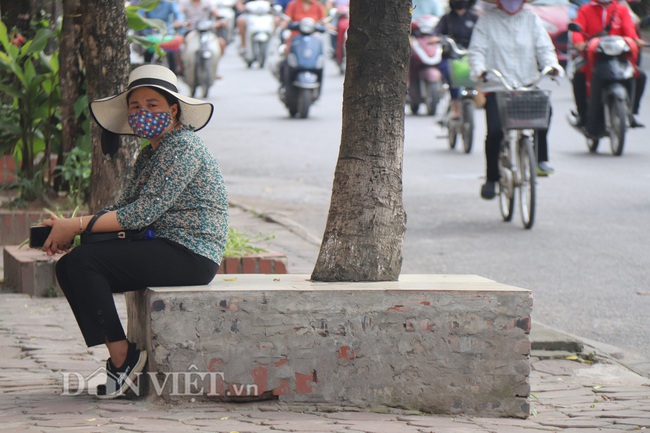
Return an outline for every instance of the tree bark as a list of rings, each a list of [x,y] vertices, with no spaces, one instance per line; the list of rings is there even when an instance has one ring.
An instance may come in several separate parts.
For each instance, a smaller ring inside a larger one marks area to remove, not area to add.
[[[315,281],[384,281],[397,280],[401,269],[403,235],[405,231],[406,217],[402,202],[402,182],[404,127],[404,110],[409,56],[410,0],[353,0],[350,5],[350,26],[348,32],[346,73],[344,87],[342,129],[340,150],[336,168],[328,219],[319,255],[311,277]]]
[[[125,89],[130,71],[130,58],[127,34],[127,22],[123,0],[89,0],[83,2],[82,15],[84,61],[86,68],[87,90],[89,101],[115,94]],[[121,192],[132,168],[139,141],[129,137],[122,137],[119,151],[112,157],[104,156],[101,149],[101,130],[94,120],[91,124],[92,142],[92,164],[91,187],[89,207],[94,212],[114,202]]]
[[[82,93],[83,86],[82,63],[81,51],[82,47],[81,40],[82,38],[80,0],[63,0],[63,16],[59,56],[59,63],[66,66],[59,69],[59,78],[61,89],[62,144],[59,150],[57,165],[62,166],[65,161],[65,154],[69,153],[75,145],[81,128],[82,119],[75,117],[74,105]],[[59,191],[62,180],[59,176],[55,181],[55,189]]]

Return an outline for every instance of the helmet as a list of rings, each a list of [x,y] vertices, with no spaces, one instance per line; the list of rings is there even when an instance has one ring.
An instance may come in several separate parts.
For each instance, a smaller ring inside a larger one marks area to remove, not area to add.
[[[470,0],[450,0],[449,3],[451,9],[454,10],[459,10],[468,9],[472,6]]]
[[[455,10],[463,10],[461,9],[469,10],[475,7],[477,0],[449,0],[449,3],[450,9]]]

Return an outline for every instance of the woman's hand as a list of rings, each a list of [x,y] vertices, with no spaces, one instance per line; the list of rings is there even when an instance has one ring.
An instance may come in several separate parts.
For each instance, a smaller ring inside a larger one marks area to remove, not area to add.
[[[79,224],[79,218],[58,218],[52,215],[50,220],[44,221],[40,224],[52,227],[52,230],[45,242],[42,249],[44,251],[49,255],[58,254],[69,251],[75,236],[80,233]]]

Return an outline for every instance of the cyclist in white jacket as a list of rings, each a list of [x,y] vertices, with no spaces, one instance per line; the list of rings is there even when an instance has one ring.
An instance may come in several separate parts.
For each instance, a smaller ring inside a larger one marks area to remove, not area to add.
[[[557,58],[553,44],[539,17],[534,12],[523,8],[524,0],[496,0],[496,5],[487,4],[487,9],[479,19],[474,29],[469,48],[470,77],[479,84],[486,93],[486,106],[487,134],[485,143],[486,165],[486,182],[481,189],[481,196],[485,199],[493,199],[496,194],[496,185],[499,179],[498,162],[499,149],[503,136],[494,91],[505,90],[502,83],[486,73],[487,69],[496,69],[503,73],[508,82],[524,86],[533,82],[539,77],[539,71],[547,66],[553,67],[558,74],[563,72]],[[540,130],[536,142],[538,157],[538,175],[548,175],[554,171],[548,164],[547,130]]]

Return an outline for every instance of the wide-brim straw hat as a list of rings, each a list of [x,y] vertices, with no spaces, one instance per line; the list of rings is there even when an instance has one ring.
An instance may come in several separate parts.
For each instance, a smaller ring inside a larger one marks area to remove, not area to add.
[[[212,116],[214,108],[211,103],[181,95],[178,91],[178,80],[175,74],[169,69],[161,65],[147,64],[135,68],[130,74],[127,89],[116,95],[96,100],[90,103],[90,110],[93,117],[102,128],[115,134],[134,135],[128,121],[128,112],[127,95],[132,91],[141,87],[150,87],[159,89],[172,95],[178,99],[181,111],[180,122],[191,127],[198,131],[206,125]]]

